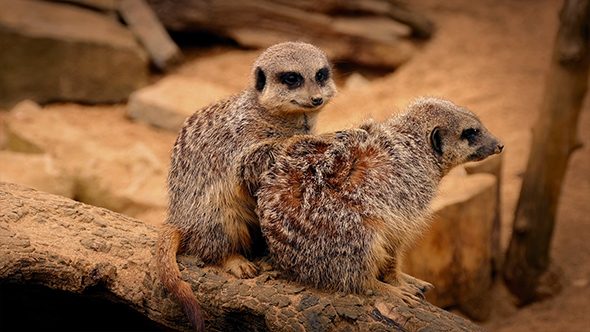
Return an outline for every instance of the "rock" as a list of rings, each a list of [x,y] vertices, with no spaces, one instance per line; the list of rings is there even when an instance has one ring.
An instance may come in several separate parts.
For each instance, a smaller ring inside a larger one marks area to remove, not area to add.
[[[70,198],[74,198],[74,182],[61,165],[48,154],[34,154],[9,151],[0,151],[0,181],[15,183],[42,191],[63,196]]]
[[[78,185],[77,197],[80,201],[90,204],[103,207],[132,216],[137,216],[152,208],[164,209],[166,205],[165,188],[167,167],[154,154],[152,150],[140,141],[133,148],[123,151],[112,150],[104,147],[97,147],[84,153],[87,157],[86,162],[80,165],[79,171],[75,174]]]
[[[502,181],[497,181],[497,199],[496,216],[494,220],[491,234],[492,248],[492,267],[494,272],[500,271],[502,267],[504,254],[500,244],[501,226],[502,224],[500,207],[502,206],[501,193],[501,185]],[[485,173],[494,175],[498,179],[502,179],[502,169],[504,154],[500,154],[489,157],[482,161],[469,163],[463,166],[468,174],[472,174]]]
[[[61,2],[73,4],[94,9],[99,10],[105,12],[114,12],[118,10],[120,0],[45,0],[48,1]]]
[[[75,197],[86,203],[103,207],[132,216],[149,217],[143,220],[159,223],[166,205],[165,188],[167,168],[161,157],[155,155],[151,148],[141,142],[135,142],[128,147],[108,146],[95,138],[95,134],[85,128],[74,125],[63,119],[58,112],[47,112],[28,100],[18,104],[6,117],[5,125],[8,138],[7,146],[10,150],[22,152],[41,152],[51,155],[53,159],[61,163],[67,174],[73,178],[76,184]]]
[[[135,92],[130,96],[128,106],[128,115],[133,118],[163,128],[176,132],[180,129],[185,119],[199,109],[206,106],[212,102],[229,96],[230,92],[209,82],[193,76],[175,75],[170,75],[153,85],[145,87]]]
[[[20,121],[32,121],[42,113],[42,109],[36,102],[29,100],[24,100],[15,106],[9,115],[3,123],[2,130],[5,137],[5,144],[6,149],[25,153],[45,153],[41,144],[36,144],[37,140],[25,137],[21,137],[18,133],[10,128],[10,118],[14,118]],[[31,133],[29,134],[33,135],[36,133]]]
[[[476,174],[472,175],[450,174],[441,183],[438,196],[433,203],[433,219],[431,228],[413,249],[409,251],[404,259],[404,272],[433,284],[435,288],[427,292],[427,299],[437,306],[446,307],[471,301],[487,293],[492,283],[492,232],[494,220],[497,214],[497,178],[489,174]]]
[[[353,91],[356,90],[362,90],[367,88],[370,86],[371,82],[361,74],[357,72],[354,72],[347,78],[344,87],[347,90]]]
[[[87,299],[91,296],[124,305],[154,321],[176,330],[193,331],[179,303],[163,287],[156,273],[156,263],[154,257],[157,229],[153,226],[107,210],[12,184],[0,183],[0,285],[5,286],[34,286],[76,294],[78,299]],[[261,283],[259,278],[239,280],[213,266],[199,267],[179,256],[183,276],[191,285],[204,310],[207,329],[211,331],[304,331],[304,328],[329,331],[361,330],[380,331],[426,331],[485,331],[472,323],[423,301],[414,308],[410,308],[400,299],[377,296],[344,296],[307,288],[296,294],[284,294],[283,289],[295,283],[279,278],[270,278]],[[281,308],[275,305],[275,296],[290,298]],[[76,313],[66,312],[61,319],[70,321]],[[63,294],[53,290],[52,303]],[[39,309],[52,304],[36,302]],[[19,298],[30,296],[26,293],[18,293]],[[296,308],[303,302],[305,308],[300,311]],[[38,315],[46,314],[45,310],[39,310]],[[55,322],[58,317],[46,317]]]
[[[41,103],[53,101],[76,101],[86,103],[112,103],[125,101],[130,93],[147,83],[149,61],[146,53],[136,41],[132,33],[121,24],[113,19],[94,11],[62,3],[26,0],[1,0],[0,5],[0,85],[0,107],[10,108],[20,100],[31,99]]]

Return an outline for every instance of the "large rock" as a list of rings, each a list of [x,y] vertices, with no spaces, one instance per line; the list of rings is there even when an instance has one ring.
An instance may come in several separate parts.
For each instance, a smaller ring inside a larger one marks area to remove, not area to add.
[[[96,139],[96,134],[86,128],[75,126],[64,120],[59,113],[42,110],[39,106],[28,100],[17,105],[6,117],[5,128],[8,137],[7,148],[14,151],[30,153],[47,153],[62,164],[68,174],[75,180],[76,186],[75,197],[86,203],[104,207],[136,217],[141,217],[151,210],[157,210],[159,214],[148,214],[158,219],[148,221],[161,224],[161,216],[166,207],[165,184],[167,169],[165,161],[143,142],[139,142],[110,146]]]
[[[477,319],[485,319],[489,312],[482,297],[489,291],[492,281],[492,232],[497,214],[498,195],[497,197],[497,178],[490,174],[463,175],[459,171],[444,178],[439,188],[439,195],[432,204],[433,214],[431,228],[413,249],[409,251],[404,261],[404,271],[414,276],[432,283],[436,287],[427,293],[427,299],[438,306],[445,307],[460,305],[466,313]]]
[[[77,101],[85,103],[111,103],[125,101],[130,93],[146,84],[149,71],[149,60],[145,51],[140,47],[132,33],[116,20],[96,12],[67,4],[26,0],[1,0],[0,6],[0,107],[9,109],[20,100],[31,99],[41,103],[52,101]]]
[[[229,96],[230,92],[223,88],[194,76],[178,75],[170,75],[153,85],[145,87],[135,92],[130,96],[128,104],[128,113],[130,117],[146,122],[155,126],[167,129],[175,132],[180,129],[185,119],[199,109],[206,106],[212,102]]]
[[[47,154],[38,154],[24,153],[9,151],[0,151],[0,181],[15,183],[46,192],[63,196],[70,198],[74,198],[74,181],[60,164],[59,162]]]
[[[25,303],[34,303],[36,308],[46,308],[66,294],[77,294],[76,300],[98,298],[119,303],[173,329],[187,331],[193,330],[179,304],[163,286],[158,277],[154,255],[157,232],[155,227],[104,209],[90,206],[61,197],[36,191],[12,184],[0,183],[0,285],[7,288],[18,286],[30,291],[16,294],[16,298]],[[264,271],[255,279],[238,279],[212,266],[205,266],[188,257],[179,257],[183,278],[189,282],[203,308],[208,331],[465,331],[485,331],[474,324],[424,301],[411,308],[399,298],[376,295],[346,295],[315,290],[287,280],[277,271]],[[47,320],[55,321],[59,319],[69,322],[76,321],[79,312],[88,311],[88,306],[79,305],[59,317],[48,315],[46,310],[41,309],[31,316],[29,311],[20,309],[12,310],[17,317],[10,316],[3,320],[3,327],[7,326],[20,328],[31,320],[38,319],[40,323],[34,329],[46,328]],[[41,286],[48,291],[54,290],[48,304],[30,295]],[[93,327],[94,320],[83,321],[75,330],[86,330]],[[4,303],[14,304],[5,299],[7,292],[2,292]],[[106,317],[102,311],[96,317]]]

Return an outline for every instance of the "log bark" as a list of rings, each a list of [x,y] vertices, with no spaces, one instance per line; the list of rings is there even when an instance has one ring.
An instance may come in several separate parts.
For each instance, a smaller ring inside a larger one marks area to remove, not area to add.
[[[179,0],[175,1],[159,0],[147,0],[164,25],[171,31],[205,31],[230,38],[245,47],[264,48],[281,41],[290,40],[300,40],[312,43],[323,49],[333,61],[347,61],[370,66],[395,68],[410,58],[415,51],[414,43],[408,38],[415,35],[425,39],[432,34],[433,28],[432,22],[420,14],[401,6],[390,0],[334,0],[322,2],[313,1],[258,0]]]
[[[164,288],[155,273],[154,251],[157,229],[153,226],[105,209],[91,206],[62,197],[7,183],[0,183],[0,286],[5,290],[18,285],[33,285],[120,303],[169,328],[186,331],[192,330],[181,307]],[[205,311],[208,331],[339,331],[348,329],[366,331],[485,331],[472,323],[423,301],[418,307],[410,308],[400,299],[383,297],[375,294],[362,296],[324,293],[287,280],[277,271],[267,270],[254,279],[239,280],[212,267],[204,266],[192,257],[178,256],[183,276],[192,286]]]
[[[590,0],[566,0],[560,14],[560,25],[554,45],[553,54],[545,89],[545,95],[537,122],[533,129],[533,138],[531,151],[525,173],[514,220],[513,233],[507,253],[504,269],[504,278],[508,287],[519,299],[522,305],[535,299],[535,291],[539,278],[547,269],[550,260],[549,253],[550,245],[560,193],[570,155],[581,144],[577,136],[577,124],[582,105],[588,86],[590,55]]]

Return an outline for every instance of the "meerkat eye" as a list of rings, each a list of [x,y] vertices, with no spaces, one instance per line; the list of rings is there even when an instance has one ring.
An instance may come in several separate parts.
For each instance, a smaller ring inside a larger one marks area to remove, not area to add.
[[[287,73],[283,73],[279,76],[281,83],[282,83],[286,85],[290,88],[296,88],[302,85],[304,80],[302,76],[298,73],[294,72],[285,72]]]
[[[316,73],[316,77],[315,78],[318,83],[322,83],[326,81],[329,77],[329,69],[326,67],[325,67],[321,69]]]
[[[474,139],[479,135],[479,131],[478,129],[470,128],[463,131],[461,137],[470,141]]]

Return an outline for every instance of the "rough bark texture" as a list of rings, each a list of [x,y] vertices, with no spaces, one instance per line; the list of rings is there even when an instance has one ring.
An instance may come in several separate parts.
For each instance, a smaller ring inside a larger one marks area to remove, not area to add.
[[[396,67],[409,59],[414,53],[414,43],[407,38],[414,36],[426,38],[432,34],[433,25],[427,18],[392,1],[384,0],[358,0],[354,1],[336,0],[319,2],[314,1],[258,0],[180,0],[176,1],[158,0],[147,0],[167,29],[173,31],[206,31],[233,39],[242,46],[258,48],[264,48],[281,41],[290,40],[300,40],[310,42],[323,49],[332,60],[338,61],[342,60],[371,66],[388,67]]]
[[[524,177],[514,221],[513,234],[506,257],[504,276],[507,286],[520,300],[522,305],[533,300],[540,275],[546,271],[549,263],[549,250],[561,188],[570,155],[581,144],[577,136],[577,124],[583,100],[587,90],[590,58],[590,0],[566,0],[561,12],[561,22],[554,46],[553,55],[545,90],[545,96],[537,122],[533,129],[533,138],[532,147]]]
[[[154,321],[174,329],[189,331],[191,328],[180,306],[163,287],[157,276],[153,256],[157,231],[155,227],[105,209],[86,205],[66,198],[45,193],[8,183],[0,183],[0,285],[38,285],[73,293],[103,298],[124,304]],[[370,295],[363,296],[323,293],[286,280],[276,271],[265,271],[256,278],[247,280],[238,280],[211,267],[204,267],[192,257],[179,257],[183,278],[191,284],[206,313],[206,323],[209,331],[356,331],[484,331],[472,323],[425,302],[411,309],[399,299]]]

